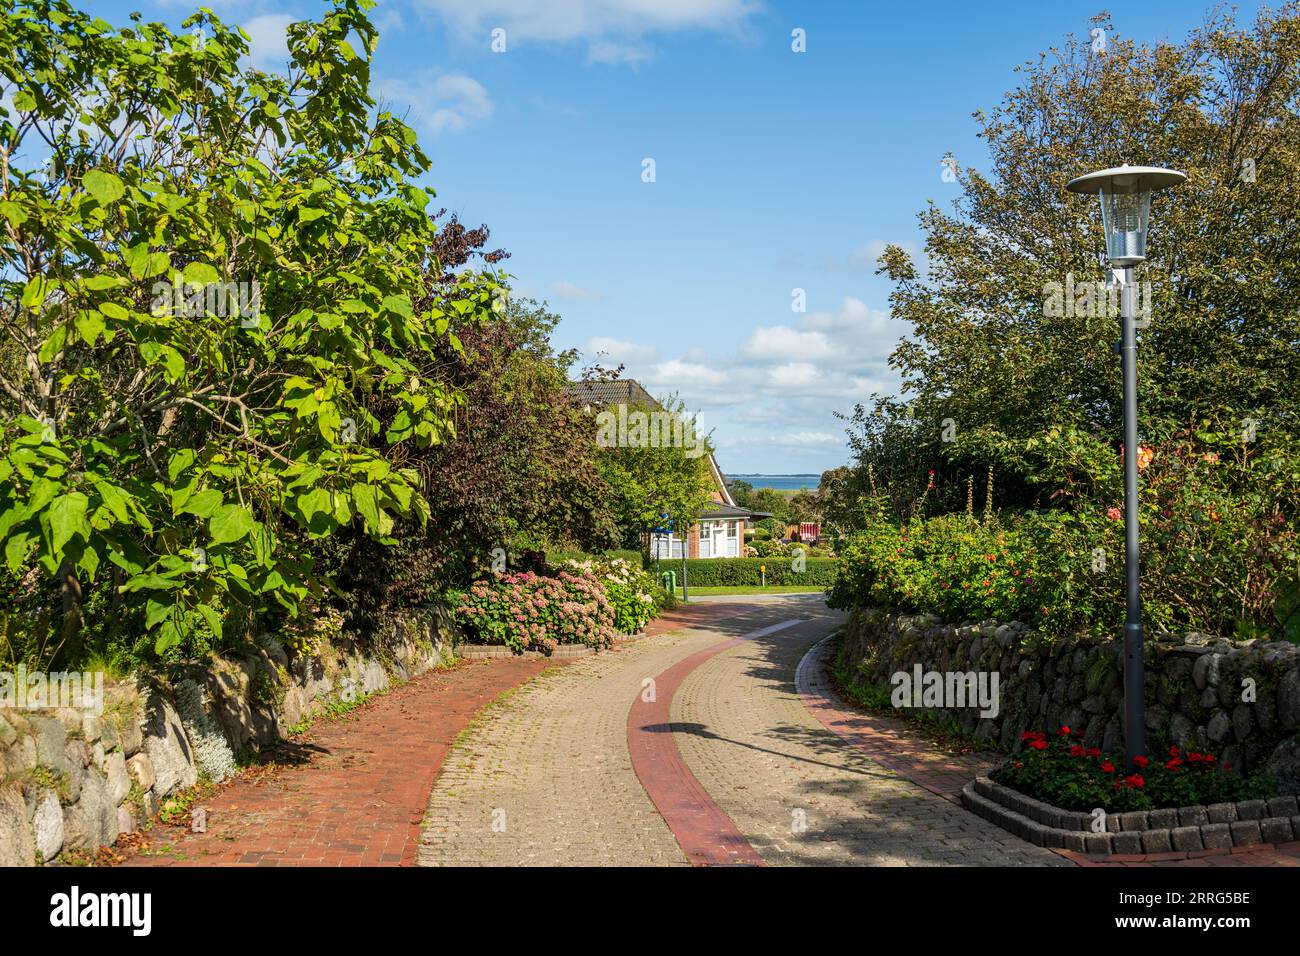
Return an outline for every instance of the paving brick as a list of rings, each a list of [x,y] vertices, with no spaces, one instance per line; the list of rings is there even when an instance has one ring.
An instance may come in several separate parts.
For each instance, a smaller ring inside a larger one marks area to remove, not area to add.
[[[1283,817],[1271,817],[1260,821],[1260,831],[1263,842],[1277,844],[1283,844],[1291,841],[1294,836],[1290,820]]]
[[[1141,832],[1143,851],[1148,854],[1165,853],[1173,849],[1168,829],[1156,829]]]
[[[411,864],[419,836],[418,821],[450,744],[478,710],[502,692],[538,674],[547,661],[514,659],[464,664],[453,670],[431,671],[367,703],[344,719],[319,721],[307,734],[288,743],[280,752],[280,763],[243,772],[208,801],[208,832],[198,835],[158,824],[151,833],[152,854],[135,854],[125,861],[129,866],[214,865],[343,866]]]
[[[1204,849],[1202,842],[1200,830],[1198,826],[1183,826],[1171,829],[1171,840],[1174,851],[1194,851]]]
[[[1235,822],[1230,825],[1234,846],[1246,846],[1261,843],[1262,839],[1259,821],[1252,819]]]
[[[1233,846],[1230,824],[1226,823],[1208,824],[1200,829],[1203,846],[1207,849],[1229,849]]]

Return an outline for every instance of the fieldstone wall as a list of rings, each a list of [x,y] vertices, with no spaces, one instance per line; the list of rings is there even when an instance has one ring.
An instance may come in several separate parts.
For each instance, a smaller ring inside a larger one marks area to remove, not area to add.
[[[385,690],[452,658],[454,625],[445,609],[430,607],[395,616],[364,647],[343,643],[291,661],[275,637],[262,638],[255,652],[240,660],[222,659],[205,668],[179,668],[158,684],[133,683],[106,687],[103,711],[98,716],[81,709],[35,710],[0,709],[0,867],[68,862],[110,845],[157,812],[163,800],[205,778],[220,782],[235,772],[239,756],[290,736],[291,731],[323,712],[329,702]]]
[[[978,708],[938,709],[977,737],[994,739],[1007,749],[1019,750],[1024,730],[1052,731],[1063,725],[1084,729],[1086,744],[1116,754],[1123,750],[1122,656],[1119,639],[1075,638],[1047,641],[1022,622],[945,623],[939,617],[861,608],[849,615],[838,657],[868,685],[889,689],[891,674],[921,666],[923,671],[999,673],[999,712],[995,718],[980,718]],[[1236,642],[1191,634],[1148,640],[1146,648],[1146,714],[1148,750],[1159,753],[1171,745],[1212,752],[1235,769],[1267,771],[1277,779],[1282,794],[1300,794],[1300,646],[1285,642]]]

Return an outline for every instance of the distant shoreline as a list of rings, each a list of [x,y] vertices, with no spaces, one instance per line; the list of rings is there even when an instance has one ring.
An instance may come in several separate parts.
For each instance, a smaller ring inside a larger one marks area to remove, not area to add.
[[[775,490],[797,491],[805,489],[814,490],[820,485],[820,474],[788,474],[784,475],[770,474],[728,474],[725,479],[729,481],[743,481],[757,489],[765,488]]]

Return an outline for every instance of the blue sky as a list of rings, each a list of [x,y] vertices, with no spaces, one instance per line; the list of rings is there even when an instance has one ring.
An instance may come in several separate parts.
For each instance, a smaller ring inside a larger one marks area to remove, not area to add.
[[[1013,67],[1073,35],[1082,43],[1094,14],[1109,8],[1118,32],[1143,40],[1179,39],[1207,15],[1200,2],[1054,2],[797,3],[751,0],[381,0],[373,15],[382,33],[374,74],[383,100],[409,115],[434,163],[427,181],[467,225],[488,224],[494,246],[508,248],[516,294],[543,299],[563,317],[556,341],[608,366],[621,362],[656,395],[676,391],[712,431],[724,472],[815,473],[846,462],[843,426],[832,413],[897,387],[886,358],[905,328],[887,316],[889,285],[873,274],[875,256],[886,241],[920,249],[916,217],[928,200],[949,203],[959,187],[941,178],[941,158],[950,150],[962,166],[986,167],[971,111],[993,108],[1015,81]],[[282,63],[284,24],[322,9],[319,0],[207,0],[206,6],[250,31],[259,64]],[[114,23],[136,8],[150,18],[178,22],[198,4],[192,0],[82,1]],[[806,52],[792,51],[794,29],[805,30]],[[794,289],[805,290],[806,312],[792,309]],[[496,29],[504,30],[505,52],[491,49]],[[654,160],[654,182],[643,181],[646,159]]]

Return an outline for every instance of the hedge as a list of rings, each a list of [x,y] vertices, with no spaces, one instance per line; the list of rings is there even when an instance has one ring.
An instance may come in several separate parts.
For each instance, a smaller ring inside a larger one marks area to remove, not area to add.
[[[811,587],[826,587],[834,581],[837,563],[836,558],[806,558],[804,571],[796,572],[792,569],[793,559],[789,557],[737,558],[691,559],[685,560],[687,587],[736,586],[758,586],[761,582],[760,566],[766,566],[766,584],[771,585],[807,585]],[[679,588],[682,563],[680,559],[662,559],[658,572],[677,571]]]
[[[547,563],[553,567],[559,567],[569,560],[584,562],[589,560],[602,561],[618,559],[624,559],[632,563],[634,567],[642,567],[644,563],[642,551],[634,550],[613,550],[602,554],[594,554],[578,551],[559,551],[547,552],[546,557]]]

